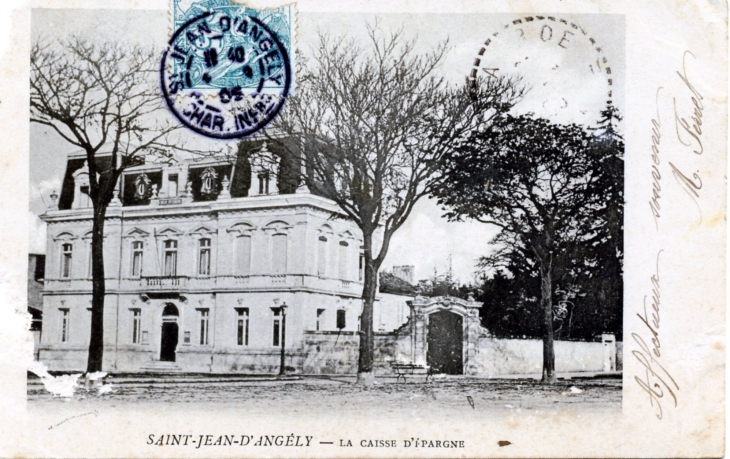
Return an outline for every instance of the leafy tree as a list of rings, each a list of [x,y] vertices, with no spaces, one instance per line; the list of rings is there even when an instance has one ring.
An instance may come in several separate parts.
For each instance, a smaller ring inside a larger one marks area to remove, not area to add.
[[[391,273],[382,270],[379,274],[379,291],[382,293],[388,293],[404,295],[410,295],[415,296],[417,293],[417,288],[406,281],[398,277]]]
[[[585,209],[592,217],[584,220],[585,226],[581,231],[582,237],[577,239],[570,250],[559,251],[560,259],[556,259],[553,281],[555,339],[593,340],[599,333],[614,333],[620,340],[622,336],[623,284],[623,142],[617,126],[622,117],[609,101],[597,126],[591,129],[594,139],[592,143],[594,166],[598,175],[593,191],[599,194],[599,204]],[[495,240],[498,250],[489,256],[481,257],[479,265],[483,272],[481,283],[482,294],[476,298],[485,303],[482,312],[483,322],[495,337],[540,337],[542,328],[538,316],[538,301],[540,294],[539,273],[536,260],[516,241],[508,239],[508,234],[500,233]]]
[[[418,200],[433,191],[432,177],[438,173],[442,156],[469,133],[479,121],[488,124],[490,118],[507,110],[523,94],[517,80],[502,78],[456,88],[447,87],[436,71],[444,56],[446,44],[441,44],[431,52],[421,54],[416,51],[415,42],[405,40],[400,30],[387,36],[376,28],[369,27],[370,46],[363,47],[354,42],[322,35],[310,61],[298,80],[297,92],[268,132],[270,141],[297,158],[303,158],[306,171],[302,177],[311,191],[334,201],[362,231],[365,266],[357,380],[359,384],[371,384],[373,380],[373,310],[379,270],[387,254],[393,234],[403,225]]]
[[[601,113],[598,127],[593,130],[597,140],[593,143],[600,172],[595,189],[600,205],[593,209],[590,229],[591,237],[585,241],[584,246],[590,248],[586,257],[591,262],[583,264],[584,269],[589,270],[587,284],[583,291],[587,293],[583,301],[597,306],[593,308],[581,308],[577,310],[577,333],[587,335],[580,330],[592,329],[594,333],[608,331],[615,333],[620,340],[622,336],[623,302],[623,263],[624,245],[623,241],[624,177],[624,141],[618,130],[618,123],[623,119],[617,108],[609,102]]]
[[[482,323],[495,338],[541,338],[542,315],[540,313],[537,297],[530,294],[535,286],[539,288],[539,278],[536,283],[534,277],[509,275],[500,269],[489,277],[483,277],[480,292],[475,298],[483,303],[480,313]],[[526,287],[526,281],[533,285]]]
[[[459,298],[466,299],[471,295],[473,296],[475,292],[475,287],[467,284],[461,284],[454,279],[450,269],[445,273],[440,275],[436,269],[431,277],[427,279],[423,279],[419,281],[416,287],[417,293],[422,296],[430,297],[445,296],[453,296]]]
[[[32,46],[30,64],[30,121],[53,129],[63,140],[85,151],[89,172],[89,194],[92,204],[92,297],[91,326],[87,372],[101,371],[103,358],[103,327],[105,283],[103,244],[105,215],[123,170],[143,155],[155,154],[162,158],[171,158],[169,135],[181,127],[161,120],[155,115],[165,108],[158,88],[157,73],[158,54],[152,49],[115,43],[99,43],[79,37],[73,37],[56,45],[37,42]],[[101,161],[101,154],[110,154],[110,161]]]
[[[553,293],[556,272],[567,271],[566,261],[586,235],[593,209],[599,207],[600,193],[596,191],[598,175],[591,135],[579,126],[554,124],[546,120],[529,117],[505,115],[494,119],[491,125],[475,133],[469,141],[444,156],[442,185],[432,192],[446,208],[449,219],[471,218],[501,228],[497,240],[510,257],[539,272],[543,352],[543,382],[555,382],[554,328]]]

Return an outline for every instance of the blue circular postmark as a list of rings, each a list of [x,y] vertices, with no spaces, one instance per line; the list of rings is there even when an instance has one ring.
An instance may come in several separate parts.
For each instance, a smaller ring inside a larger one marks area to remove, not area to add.
[[[275,32],[260,19],[242,10],[224,8],[203,13],[183,23],[174,33],[162,57],[160,69],[161,88],[167,105],[178,120],[193,131],[205,136],[221,139],[232,139],[250,136],[269,124],[283,107],[291,85],[291,65],[288,51]]]

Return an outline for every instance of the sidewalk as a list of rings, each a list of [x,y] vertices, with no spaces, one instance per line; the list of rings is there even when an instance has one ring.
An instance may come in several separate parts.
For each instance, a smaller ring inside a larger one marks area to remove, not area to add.
[[[310,375],[306,374],[292,374],[282,377],[271,374],[224,374],[184,373],[110,373],[104,379],[104,383],[111,383],[119,385],[133,384],[138,385],[198,384],[260,383],[284,383],[289,384],[293,383],[312,382],[319,380],[330,382],[355,383],[356,375],[342,374]],[[541,374],[520,374],[516,375],[501,375],[497,377],[453,375],[433,375],[432,380],[434,384],[446,380],[477,381],[486,383],[525,380],[537,380],[541,379]],[[621,371],[613,372],[596,372],[564,373],[558,374],[558,381],[608,379],[621,379],[622,375]],[[376,382],[384,383],[396,383],[396,375],[377,375]],[[27,382],[28,386],[43,386],[41,379],[29,372]],[[408,378],[414,382],[425,382],[424,378]]]

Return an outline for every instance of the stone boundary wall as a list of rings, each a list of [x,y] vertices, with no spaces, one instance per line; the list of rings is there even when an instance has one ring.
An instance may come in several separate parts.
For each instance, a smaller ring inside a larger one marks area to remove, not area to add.
[[[476,361],[469,363],[476,366],[476,374],[482,376],[493,377],[505,375],[532,374],[540,374],[542,370],[542,340],[482,338],[479,343]],[[555,341],[556,372],[604,372],[604,351],[602,342]]]
[[[470,373],[475,376],[492,377],[526,374],[540,374],[542,370],[542,340],[480,338],[474,362],[464,362],[465,366],[473,365],[477,371]],[[330,332],[307,332],[305,336],[302,352],[303,363],[300,371],[305,374],[355,374],[357,369],[358,347],[358,335],[351,333],[338,335]],[[556,372],[604,372],[604,344],[599,342],[555,341],[556,365]],[[407,326],[393,333],[375,333],[375,374],[380,375],[393,375],[390,365],[393,361],[410,363],[411,357],[410,342]],[[623,346],[618,346],[619,352]]]
[[[355,333],[317,332],[306,332],[302,352],[304,356],[301,372],[305,374],[355,374],[357,370],[357,362],[359,351],[359,337]],[[410,362],[410,343],[406,329],[405,333],[375,333],[375,373],[379,375],[386,374],[393,374],[389,364],[394,361],[403,362]]]

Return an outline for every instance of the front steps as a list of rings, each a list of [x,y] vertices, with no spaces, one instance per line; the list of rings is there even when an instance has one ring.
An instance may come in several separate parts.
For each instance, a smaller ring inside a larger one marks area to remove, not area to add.
[[[182,368],[175,362],[161,361],[153,361],[147,363],[140,368],[140,372],[151,373],[175,373],[182,372]]]

